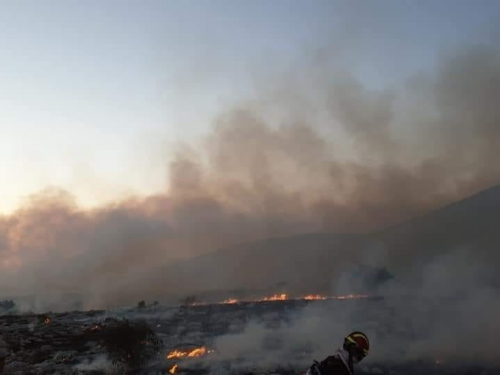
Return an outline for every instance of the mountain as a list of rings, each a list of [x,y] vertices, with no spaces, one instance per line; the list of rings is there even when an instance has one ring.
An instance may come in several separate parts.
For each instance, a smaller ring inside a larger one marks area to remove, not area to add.
[[[374,283],[392,278],[392,271],[406,267],[417,267],[436,256],[463,247],[472,248],[477,254],[492,262],[500,262],[500,189],[499,185],[437,210],[378,232],[364,235],[352,235],[324,233],[314,233],[247,243],[200,256],[171,266],[161,272],[156,281],[168,286],[168,290],[176,289],[179,295],[204,291],[224,291],[233,295],[247,291],[260,291],[264,293],[331,293],[332,282],[347,273],[351,283],[352,277]],[[384,253],[383,264],[376,257]]]
[[[415,218],[373,234],[372,237],[383,244],[388,250],[391,260],[398,264],[408,264],[414,261],[415,257],[424,260],[428,260],[436,255],[462,248],[473,248],[478,255],[486,256],[491,261],[499,262],[500,236],[500,184],[464,199],[419,217]]]
[[[177,264],[163,271],[166,278],[164,282],[180,291],[231,291],[233,295],[247,291],[260,291],[260,294],[275,293],[305,294],[315,292],[329,292],[331,288],[331,280],[335,277],[340,265],[356,258],[360,250],[371,244],[370,240],[361,235],[344,235],[324,233],[313,233],[281,238],[277,238],[243,244],[212,253],[203,255]]]

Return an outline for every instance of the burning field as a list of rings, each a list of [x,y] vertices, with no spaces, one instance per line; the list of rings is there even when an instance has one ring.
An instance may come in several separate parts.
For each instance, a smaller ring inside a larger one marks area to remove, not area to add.
[[[192,302],[187,305],[194,306],[204,305],[211,304],[237,304],[241,303],[262,302],[291,301],[299,301],[303,300],[307,301],[322,300],[333,300],[356,299],[361,299],[370,297],[364,294],[351,294],[343,295],[331,296],[316,294],[310,294],[302,296],[290,296],[284,293],[279,294],[274,294],[269,296],[265,296],[261,298],[253,299],[245,299],[229,298],[222,301],[216,302]]]
[[[282,293],[257,300],[241,301],[230,299],[214,304],[204,303],[174,307],[164,307],[158,304],[136,308],[113,311],[96,311],[38,315],[5,315],[0,317],[1,344],[7,353],[3,373],[12,374],[220,374],[302,374],[314,359],[320,360],[334,351],[340,344],[346,329],[361,327],[368,332],[373,342],[373,353],[362,364],[356,373],[367,374],[498,374],[499,368],[493,368],[477,363],[459,363],[447,358],[413,357],[401,354],[405,351],[411,353],[413,349],[402,344],[406,338],[408,343],[414,334],[409,325],[404,333],[400,329],[406,322],[399,322],[388,300],[366,296],[340,296],[330,297],[318,295],[290,298]],[[351,326],[345,325],[348,317]],[[389,340],[394,343],[387,349]]]
[[[500,162],[500,32],[500,1],[464,2],[353,2],[332,0],[311,2],[241,1],[182,8],[187,1],[111,2],[65,2],[55,11],[38,0],[22,9],[20,1],[0,2],[3,58],[0,72],[2,121],[0,205],[0,300],[0,343],[0,374],[87,374],[300,375],[314,362],[333,354],[350,331],[362,331],[370,338],[370,353],[356,368],[356,375],[500,375]]]

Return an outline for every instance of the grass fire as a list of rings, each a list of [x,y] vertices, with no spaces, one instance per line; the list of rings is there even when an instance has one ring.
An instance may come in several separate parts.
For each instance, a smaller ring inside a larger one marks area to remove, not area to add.
[[[269,296],[265,296],[260,298],[245,298],[239,299],[231,297],[222,301],[218,302],[213,302],[213,304],[231,304],[259,302],[267,302],[290,301],[296,300],[297,301],[304,300],[308,301],[321,300],[333,300],[356,299],[363,299],[371,297],[365,294],[353,294],[332,296],[316,294],[310,294],[302,296],[296,296],[294,297],[284,293],[280,294],[274,294]],[[189,305],[194,306],[199,306],[212,304],[209,302],[192,301]]]
[[[168,373],[169,371],[169,374],[176,374],[177,372],[178,366],[179,365],[175,364],[169,369]]]
[[[500,375],[500,27],[500,0],[357,0],[261,0],[39,1],[0,0],[0,375]]]
[[[182,351],[184,350],[175,350],[167,354],[166,358],[169,359],[178,358],[176,359],[184,358],[188,358],[199,357],[204,355],[209,354],[214,352],[214,350],[208,350],[204,346],[190,350]]]

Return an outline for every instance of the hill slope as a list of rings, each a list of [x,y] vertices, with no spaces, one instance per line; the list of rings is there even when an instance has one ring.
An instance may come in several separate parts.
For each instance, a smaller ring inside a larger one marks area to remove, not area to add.
[[[499,253],[500,241],[500,185],[479,192],[474,195],[422,216],[407,221],[374,234],[373,237],[384,244],[387,248],[393,261],[400,264],[407,264],[415,258],[428,259],[436,255],[466,247],[474,249],[478,255],[486,257],[491,261],[500,261]]]
[[[315,292],[330,292],[331,281],[339,271],[339,266],[356,258],[361,250],[366,248],[372,243],[369,239],[359,235],[343,235],[323,233],[314,233],[247,243],[229,248],[210,254],[206,254],[170,267],[163,273],[168,286],[174,285],[176,290],[185,292],[192,291],[209,291],[224,290],[241,291],[245,290],[258,291],[262,294],[280,292],[301,294]]]
[[[161,281],[170,287],[174,286],[180,293],[223,290],[238,290],[242,289],[292,293],[331,292],[332,281],[355,264],[386,266],[391,270],[404,266],[416,267],[435,256],[465,246],[474,247],[479,256],[483,256],[491,262],[500,262],[500,186],[497,186],[427,214],[376,233],[364,235],[347,235],[324,233],[314,233],[247,243],[200,256],[177,264],[162,271]],[[385,253],[381,264],[376,259],[382,249]]]

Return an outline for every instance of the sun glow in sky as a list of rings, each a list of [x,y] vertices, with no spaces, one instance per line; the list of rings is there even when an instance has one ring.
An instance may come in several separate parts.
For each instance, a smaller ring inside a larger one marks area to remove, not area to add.
[[[11,213],[29,196],[47,187],[56,186],[70,191],[83,206],[95,206],[132,194],[148,194],[165,191],[168,179],[166,166],[173,143],[197,139],[209,131],[214,118],[230,105],[255,94],[260,78],[275,71],[280,72],[315,49],[342,48],[340,57],[363,83],[376,89],[390,86],[419,70],[429,68],[441,50],[472,40],[494,37],[490,31],[499,7],[497,1],[481,1],[482,7],[471,1],[362,1],[354,3],[347,1],[161,1],[157,0],[137,1],[16,0],[0,2],[0,213]]]

